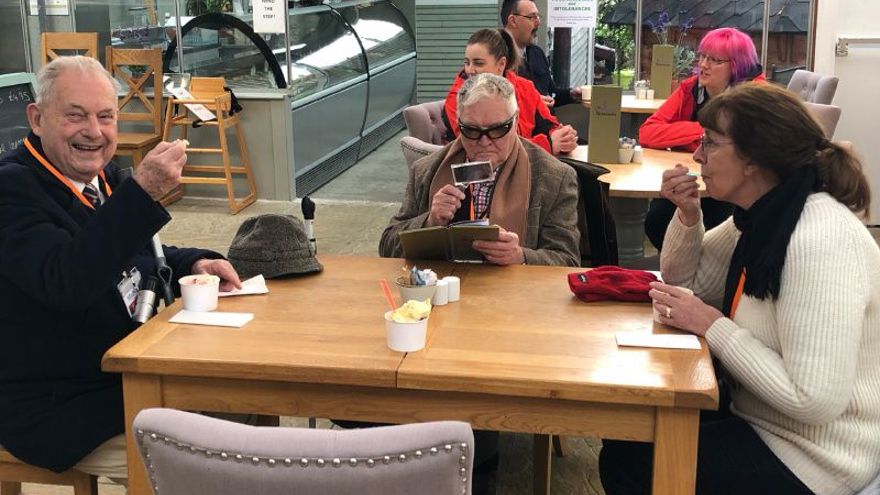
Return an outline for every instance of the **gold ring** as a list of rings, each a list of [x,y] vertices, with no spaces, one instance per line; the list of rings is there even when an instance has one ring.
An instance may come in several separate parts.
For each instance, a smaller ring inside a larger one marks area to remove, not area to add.
[[[666,309],[666,313],[665,315],[667,319],[670,319],[671,317],[671,307],[669,306],[668,305]]]

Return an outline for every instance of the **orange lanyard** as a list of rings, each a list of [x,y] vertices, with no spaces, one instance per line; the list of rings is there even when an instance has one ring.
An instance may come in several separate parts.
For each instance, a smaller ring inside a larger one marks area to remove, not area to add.
[[[729,318],[732,319],[734,318],[739,302],[744,290],[744,285],[746,278],[746,272],[744,267],[739,279],[736,290],[733,297],[730,310],[730,314]]]
[[[469,219],[472,221],[476,219],[475,208],[475,203],[476,199],[474,193],[474,189],[473,184],[468,184],[468,188],[471,196],[470,205]]]
[[[58,171],[53,165],[34,148],[26,137],[24,143],[25,146],[36,160],[54,176],[61,182],[67,186],[71,191],[83,204],[89,208],[94,209],[94,206],[89,202],[78,188],[74,186],[72,182]],[[108,198],[111,196],[112,192],[110,187],[106,180],[103,170],[98,173],[101,181],[104,185],[105,193]]]

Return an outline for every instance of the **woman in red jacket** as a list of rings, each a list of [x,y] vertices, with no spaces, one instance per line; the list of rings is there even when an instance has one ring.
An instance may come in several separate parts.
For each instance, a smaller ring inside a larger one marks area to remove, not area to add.
[[[697,113],[712,97],[737,84],[750,81],[766,82],[753,42],[748,35],[734,28],[720,28],[708,32],[701,41],[698,50],[698,63],[693,76],[683,81],[661,107],[643,123],[639,131],[639,142],[643,147],[694,152],[698,147],[704,130],[697,121]],[[675,210],[674,204],[664,199],[655,199],[651,203],[645,222],[645,232],[654,246],[660,251],[667,226]],[[702,201],[703,221],[707,230],[721,223],[732,214],[733,205],[706,197]]]
[[[502,29],[481,29],[472,34],[466,45],[464,67],[457,76],[447,96],[442,117],[447,128],[447,140],[452,141],[459,133],[457,114],[457,98],[459,89],[469,76],[480,73],[489,72],[506,78],[514,87],[518,106],[517,129],[519,135],[528,139],[553,154],[565,153],[573,150],[577,145],[577,133],[570,125],[562,125],[551,113],[531,81],[517,75],[515,70],[520,57],[511,35]]]

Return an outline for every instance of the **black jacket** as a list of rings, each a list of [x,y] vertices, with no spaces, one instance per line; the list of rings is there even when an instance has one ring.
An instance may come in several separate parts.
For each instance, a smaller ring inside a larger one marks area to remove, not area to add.
[[[23,145],[0,158],[0,340],[0,444],[21,460],[59,472],[69,468],[109,438],[125,431],[120,376],[100,371],[103,353],[135,328],[116,287],[124,271],[136,265],[143,275],[156,273],[149,240],[171,217],[131,178],[120,183],[117,167],[111,162],[104,170],[113,195],[96,211],[84,206],[65,185],[49,173]],[[216,253],[201,250],[168,248],[165,253],[176,277],[188,274],[196,259],[221,257]],[[39,153],[43,152],[40,139],[32,134],[27,138]]]
[[[549,95],[555,98],[555,107],[565,105],[573,102],[570,92],[570,88],[563,88],[557,87],[553,79],[548,59],[542,49],[536,45],[528,45],[525,50],[525,57],[521,62],[517,71],[519,75],[532,81],[540,94],[545,95]]]

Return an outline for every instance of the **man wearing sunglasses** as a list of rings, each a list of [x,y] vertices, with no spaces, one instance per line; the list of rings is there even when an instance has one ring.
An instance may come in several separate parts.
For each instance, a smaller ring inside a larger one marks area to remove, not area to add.
[[[503,0],[500,13],[502,25],[512,36],[522,55],[522,62],[517,71],[520,76],[532,81],[548,107],[560,106],[568,104],[581,99],[581,91],[579,87],[569,88],[563,88],[557,87],[552,75],[547,57],[543,50],[535,44],[538,30],[541,24],[541,20],[538,8],[533,0]]]
[[[442,149],[414,163],[400,211],[393,217],[382,235],[379,248],[381,256],[398,257],[403,254],[398,234],[403,231],[432,226],[445,226],[455,222],[485,218],[502,228],[498,241],[475,241],[473,247],[483,253],[488,262],[501,265],[528,264],[578,266],[579,254],[576,204],[578,197],[575,171],[560,162],[541,148],[518,136],[516,132],[517,105],[513,86],[505,78],[484,72],[469,78],[459,91],[457,112],[460,135]],[[469,161],[490,161],[496,180],[472,185],[462,190],[454,186],[451,166]]]

